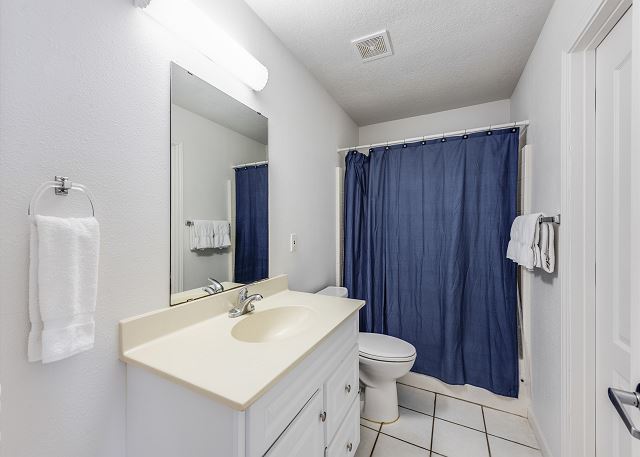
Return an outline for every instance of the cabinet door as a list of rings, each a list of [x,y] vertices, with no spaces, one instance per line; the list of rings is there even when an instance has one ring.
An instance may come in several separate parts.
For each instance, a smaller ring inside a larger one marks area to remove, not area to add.
[[[323,410],[323,395],[322,390],[318,390],[265,455],[269,457],[324,457],[324,434],[323,423],[321,417]]]
[[[326,457],[354,457],[360,442],[360,402],[355,398],[351,404],[349,409],[343,421],[340,425],[334,437],[327,450]]]
[[[358,395],[359,381],[359,369],[358,346],[354,345],[350,350],[345,358],[326,383],[325,388],[325,402],[327,414],[327,442],[331,442],[339,426],[342,422],[350,406]]]

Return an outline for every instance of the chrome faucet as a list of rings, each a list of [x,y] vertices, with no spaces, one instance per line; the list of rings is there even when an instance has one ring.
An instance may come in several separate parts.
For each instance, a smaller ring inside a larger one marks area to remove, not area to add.
[[[263,296],[260,294],[256,294],[248,295],[248,291],[247,287],[243,287],[239,292],[237,303],[236,307],[231,309],[228,314],[230,318],[235,318],[251,312],[255,310],[253,302],[262,300]]]
[[[224,291],[224,288],[220,282],[213,278],[209,277],[208,280],[210,283],[209,285],[202,288],[202,290],[206,292],[210,295],[213,295]]]

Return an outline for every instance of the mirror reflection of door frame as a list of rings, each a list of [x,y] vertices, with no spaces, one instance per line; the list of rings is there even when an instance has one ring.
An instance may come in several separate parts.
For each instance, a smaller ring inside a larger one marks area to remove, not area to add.
[[[171,276],[171,293],[182,292],[184,288],[183,283],[183,268],[184,258],[183,254],[184,244],[184,226],[183,203],[183,147],[182,143],[171,143],[171,172]]]

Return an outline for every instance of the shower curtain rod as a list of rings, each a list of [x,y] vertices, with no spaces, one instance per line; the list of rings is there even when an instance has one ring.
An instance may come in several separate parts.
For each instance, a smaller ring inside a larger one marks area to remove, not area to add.
[[[242,168],[248,167],[257,166],[268,164],[268,161],[260,161],[258,162],[247,163],[245,164],[240,164],[232,166],[233,169]]]
[[[469,129],[447,132],[420,137],[410,138],[379,143],[367,145],[358,145],[360,146],[341,148],[337,149],[337,153],[354,150],[365,149],[376,147],[401,144],[436,139],[446,137],[457,136],[491,130],[496,130],[506,128],[523,127],[526,129],[530,122],[529,120],[521,121],[489,126],[478,128]]]

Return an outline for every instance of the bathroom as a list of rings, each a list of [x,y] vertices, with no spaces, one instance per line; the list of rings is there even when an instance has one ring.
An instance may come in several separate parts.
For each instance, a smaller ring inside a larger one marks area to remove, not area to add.
[[[638,396],[640,358],[631,355],[640,340],[629,328],[640,316],[640,290],[633,279],[640,273],[640,245],[632,235],[640,228],[639,158],[629,153],[640,145],[631,132],[640,130],[640,68],[630,56],[640,41],[640,11],[628,0],[466,1],[121,0],[31,2],[4,0],[0,3],[0,337],[0,457],[241,456],[392,456],[499,457],[640,456]],[[44,312],[48,286],[65,298],[59,305],[68,313],[70,293],[87,312],[74,349],[46,344],[45,332],[38,336],[34,310]],[[511,261],[516,218],[540,235],[540,268]],[[78,251],[53,242],[47,259],[44,220],[84,229]],[[510,363],[448,358],[458,343],[489,350]],[[440,281],[438,271],[474,271],[478,262],[491,267],[461,283]],[[466,217],[444,225],[441,212],[460,208],[450,199],[463,198]],[[216,139],[187,138],[200,126]],[[466,157],[483,155],[483,174]],[[465,233],[459,246],[448,244],[461,226]],[[503,307],[487,297],[487,289],[502,295]],[[434,370],[434,362],[449,367],[456,377]],[[493,198],[501,201],[489,211],[483,205]],[[456,185],[472,190],[460,197]],[[448,255],[433,255],[433,245]]]

